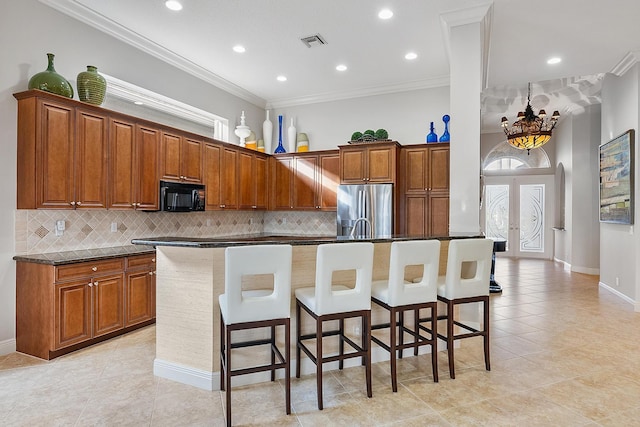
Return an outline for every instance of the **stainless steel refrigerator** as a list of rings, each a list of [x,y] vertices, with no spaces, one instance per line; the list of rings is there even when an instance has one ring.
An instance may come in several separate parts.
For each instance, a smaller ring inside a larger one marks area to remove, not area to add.
[[[337,217],[337,237],[346,236],[359,239],[372,238],[391,237],[393,233],[393,184],[371,184],[357,185],[338,185]]]

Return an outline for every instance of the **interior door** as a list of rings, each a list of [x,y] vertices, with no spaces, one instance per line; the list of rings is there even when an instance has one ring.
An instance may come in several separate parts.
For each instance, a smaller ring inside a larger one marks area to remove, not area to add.
[[[542,258],[549,259],[553,258],[552,225],[551,221],[553,212],[554,177],[545,175],[532,175],[530,176],[501,176],[485,177],[484,199],[482,212],[483,216],[484,231],[487,237],[502,238],[507,239],[507,250],[502,255],[513,257]]]

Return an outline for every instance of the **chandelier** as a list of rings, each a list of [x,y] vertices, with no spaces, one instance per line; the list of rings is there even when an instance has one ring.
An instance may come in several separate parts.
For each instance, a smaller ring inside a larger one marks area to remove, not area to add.
[[[550,120],[546,119],[546,111],[541,109],[538,115],[535,114],[530,104],[531,83],[528,83],[528,90],[527,105],[524,112],[519,112],[516,120],[510,128],[506,117],[502,117],[501,124],[508,140],[509,144],[518,149],[526,149],[528,153],[530,149],[541,147],[551,139],[552,133],[560,115],[556,109],[553,114]]]

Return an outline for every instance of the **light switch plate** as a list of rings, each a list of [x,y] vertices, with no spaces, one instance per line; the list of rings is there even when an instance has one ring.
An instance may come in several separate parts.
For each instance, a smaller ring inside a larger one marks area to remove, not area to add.
[[[110,227],[110,231],[113,232],[117,232],[117,228],[118,226],[117,222],[112,222]]]

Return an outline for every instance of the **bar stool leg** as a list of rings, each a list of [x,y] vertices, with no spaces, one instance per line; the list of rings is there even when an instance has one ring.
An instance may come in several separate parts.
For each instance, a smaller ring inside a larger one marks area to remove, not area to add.
[[[370,399],[372,396],[372,391],[371,368],[371,312],[367,311],[363,317],[363,323],[365,326],[363,329],[363,347],[366,351],[366,360],[365,369],[366,373],[367,395]]]
[[[397,337],[396,336],[396,330],[397,326],[396,321],[396,309],[392,306],[389,311],[390,315],[390,360],[391,370],[392,388],[393,392],[397,392],[397,384],[396,349],[397,349],[396,344]],[[402,349],[398,352],[400,358],[401,356]],[[402,319],[402,311],[400,314],[400,319]],[[402,334],[402,330],[401,328],[400,334]],[[400,323],[400,329],[401,327],[402,323]]]
[[[285,389],[286,409],[286,413],[288,416],[291,412],[291,387],[290,364],[290,319],[287,319],[285,325],[285,356],[286,360],[285,371]]]
[[[344,335],[345,331],[344,326],[344,319],[339,319],[339,355],[343,357],[344,351]],[[344,363],[342,358],[340,358],[339,363],[339,370],[343,370]]]
[[[484,315],[484,323],[483,328],[485,333],[484,338],[484,346],[485,366],[487,371],[490,371],[490,357],[489,322],[489,309],[488,305],[489,303],[488,298],[483,301]]]
[[[226,405],[227,423],[227,427],[231,427],[231,362],[231,331],[227,326],[226,331],[226,337],[225,339],[226,343],[225,352],[226,368],[225,372],[226,392]]]
[[[404,325],[404,311],[400,310],[402,311],[399,311],[399,320],[398,325],[400,330],[399,333],[399,344],[401,347],[404,343],[404,331],[403,333]],[[397,356],[400,359],[404,358],[403,357],[403,351],[404,350],[400,349]],[[395,314],[394,317],[395,319]]]
[[[276,346],[275,333],[276,328],[275,326],[271,326],[271,337],[270,342],[271,340],[270,346],[271,344],[270,353],[271,361],[271,365],[275,365],[275,344]],[[275,368],[271,368],[271,382],[275,381]]]
[[[301,328],[301,309],[299,303],[296,298],[296,356],[296,378],[300,378],[301,370],[301,350],[300,346]]]
[[[439,381],[438,372],[438,365],[437,363],[438,359],[438,352],[437,348],[438,344],[437,329],[437,302],[434,302],[431,308],[431,313],[432,319],[431,323],[432,335],[431,334],[432,342],[431,348],[432,358],[432,370],[434,379],[434,383]]]
[[[416,335],[414,337],[414,356],[417,356],[419,351],[419,346],[417,345],[419,341],[419,333],[420,313],[420,309],[415,309],[414,312],[414,331]]]
[[[321,410],[323,409],[323,390],[322,367],[323,360],[322,353],[322,330],[323,332],[322,324],[322,320],[318,317],[316,321],[316,365],[317,387],[317,393],[318,409]]]
[[[225,326],[223,318],[221,313],[220,318],[220,350],[221,354],[220,361],[220,390],[223,391],[225,390],[225,360],[223,354],[225,351]]]
[[[448,359],[450,374],[450,379],[455,379],[454,360],[454,308],[453,303],[449,300],[447,303],[447,347]]]

